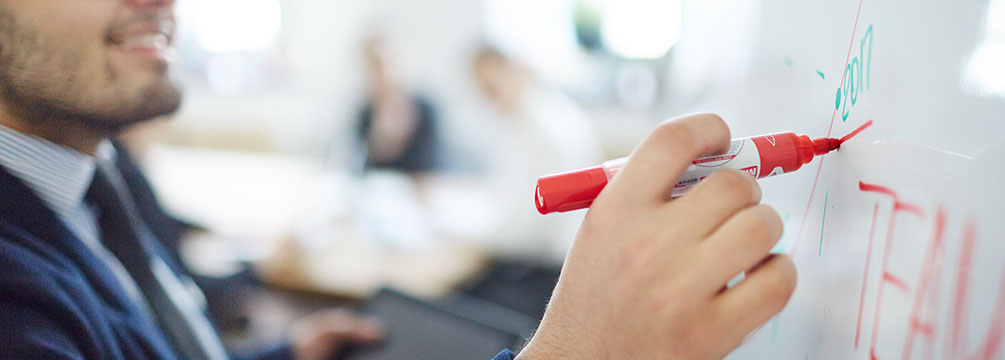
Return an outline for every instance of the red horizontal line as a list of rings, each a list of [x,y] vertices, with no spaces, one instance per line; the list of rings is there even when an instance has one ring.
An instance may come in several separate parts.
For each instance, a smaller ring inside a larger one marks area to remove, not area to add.
[[[893,190],[887,187],[872,184],[868,184],[860,181],[859,186],[860,191],[869,192],[890,196],[894,199],[894,212],[908,212],[916,215],[919,217],[925,217],[925,211],[920,206],[904,202],[899,201],[899,195]]]
[[[890,283],[905,292],[909,292],[909,286],[902,280],[892,274],[888,272],[884,272],[882,279]]]
[[[859,187],[860,191],[867,192],[871,192],[878,193],[890,196],[896,199],[898,196],[896,192],[889,188],[878,185],[869,184],[859,181]]]
[[[900,202],[899,201],[894,203],[894,211],[900,211],[912,213],[919,217],[924,218],[925,214],[924,210],[920,207],[916,205]]]

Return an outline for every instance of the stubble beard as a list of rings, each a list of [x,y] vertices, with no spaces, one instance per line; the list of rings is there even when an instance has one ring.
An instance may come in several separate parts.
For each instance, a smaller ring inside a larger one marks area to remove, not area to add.
[[[82,45],[63,50],[45,41],[36,33],[18,24],[15,18],[0,5],[0,103],[9,113],[24,122],[58,131],[62,128],[71,129],[82,129],[111,138],[134,124],[175,112],[181,106],[182,90],[170,65],[151,70],[156,75],[141,86],[131,86],[108,58],[104,59],[103,69],[89,73],[81,64],[85,64],[86,50]]]

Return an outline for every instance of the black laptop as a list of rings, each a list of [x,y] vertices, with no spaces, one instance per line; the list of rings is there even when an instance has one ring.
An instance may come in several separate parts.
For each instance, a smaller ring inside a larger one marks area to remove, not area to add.
[[[368,301],[362,310],[366,313],[380,318],[384,323],[386,330],[385,339],[376,345],[352,347],[343,352],[340,359],[355,360],[398,360],[402,359],[419,360],[479,360],[489,360],[500,351],[507,348],[517,350],[534,329],[537,321],[524,315],[492,303],[461,295],[436,303],[426,302],[389,290],[384,290]]]

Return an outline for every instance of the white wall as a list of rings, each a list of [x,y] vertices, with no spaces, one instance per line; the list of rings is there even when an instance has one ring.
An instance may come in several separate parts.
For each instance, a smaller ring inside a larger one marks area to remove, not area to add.
[[[283,30],[280,43],[274,54],[275,82],[233,94],[218,94],[200,81],[190,81],[185,105],[172,125],[185,134],[194,129],[227,133],[233,130],[260,131],[266,135],[274,151],[323,157],[328,142],[354,115],[363,96],[365,78],[361,60],[361,38],[373,23],[382,24],[396,36],[408,63],[407,71],[412,83],[421,85],[441,106],[445,123],[461,122],[464,104],[468,103],[474,88],[468,83],[467,58],[471,45],[477,43],[482,23],[481,2],[464,0],[364,1],[283,0]]]

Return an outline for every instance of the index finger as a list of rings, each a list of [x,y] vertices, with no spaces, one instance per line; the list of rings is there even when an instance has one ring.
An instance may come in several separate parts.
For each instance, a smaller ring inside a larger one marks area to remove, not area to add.
[[[703,156],[727,151],[730,143],[730,131],[722,118],[714,114],[694,114],[671,120],[662,124],[647,137],[633,153],[627,163],[610,185],[611,191],[619,193],[633,201],[656,202],[664,202],[669,199],[672,188],[695,159]]]

